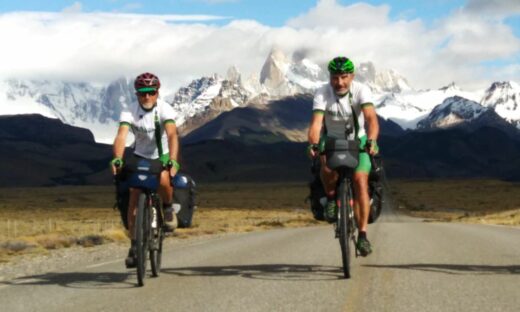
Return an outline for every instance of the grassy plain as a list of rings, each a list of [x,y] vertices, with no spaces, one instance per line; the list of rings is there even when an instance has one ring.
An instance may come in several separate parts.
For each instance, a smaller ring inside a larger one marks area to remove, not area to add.
[[[427,218],[436,221],[479,223],[510,225],[520,225],[520,183],[508,182],[493,180],[475,179],[473,180],[398,180],[391,183],[392,194],[398,207],[404,211],[414,216]]]
[[[45,188],[0,188],[0,262],[6,262],[16,256],[46,253],[53,249],[79,245],[87,247],[111,241],[127,243],[127,238],[121,225],[118,211],[112,209],[115,199],[113,186],[68,186]],[[182,239],[195,236],[234,232],[246,232],[285,227],[295,227],[324,224],[314,220],[304,200],[308,194],[307,184],[220,184],[198,185],[197,205],[192,228],[178,229],[172,237]],[[486,223],[520,225],[520,184],[491,180],[451,180],[417,181],[390,181],[391,200],[399,211],[436,221]]]
[[[40,254],[52,249],[67,247],[74,245],[91,246],[110,241],[126,242],[127,238],[120,222],[119,212],[112,209],[115,200],[114,187],[82,186],[69,186],[48,188],[8,188],[0,189],[0,262],[5,262],[17,255]],[[216,185],[200,185],[197,189],[197,204],[192,227],[187,229],[177,229],[173,237],[182,239],[194,236],[233,232],[247,232],[275,228],[314,225],[319,224],[313,218],[304,201],[308,191],[304,184],[290,184],[286,185],[266,184]]]

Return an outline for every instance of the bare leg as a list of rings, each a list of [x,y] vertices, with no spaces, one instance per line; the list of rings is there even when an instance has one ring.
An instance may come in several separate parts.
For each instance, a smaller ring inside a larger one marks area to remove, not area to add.
[[[338,173],[337,172],[330,169],[326,166],[326,156],[322,155],[321,157],[320,155],[321,167],[320,176],[323,184],[324,186],[325,193],[327,194],[327,197],[331,197],[334,195],[337,181],[339,177]]]
[[[161,173],[160,180],[160,185],[158,191],[158,192],[161,197],[163,203],[172,203],[173,189],[170,182],[170,176],[169,171],[165,170],[164,169]]]
[[[366,232],[368,227],[368,221],[370,205],[370,202],[368,190],[368,174],[363,172],[356,172],[354,175],[355,201],[355,210],[356,218],[358,225],[359,231],[363,231]]]

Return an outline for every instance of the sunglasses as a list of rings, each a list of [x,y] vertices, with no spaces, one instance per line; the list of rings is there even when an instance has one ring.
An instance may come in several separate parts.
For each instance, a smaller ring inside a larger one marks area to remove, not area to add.
[[[137,92],[138,96],[143,97],[145,97],[147,95],[151,96],[155,96],[157,93],[157,91],[146,91],[142,92]]]

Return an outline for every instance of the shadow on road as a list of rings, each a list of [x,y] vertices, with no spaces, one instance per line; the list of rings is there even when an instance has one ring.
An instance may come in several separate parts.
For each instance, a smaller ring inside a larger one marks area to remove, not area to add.
[[[398,269],[418,270],[423,271],[460,275],[463,274],[520,274],[520,265],[514,265],[498,266],[494,265],[466,265],[444,264],[404,264],[400,265],[362,265],[365,267],[377,268]]]
[[[172,274],[183,277],[196,276],[238,276],[246,278],[270,280],[297,281],[305,280],[308,281],[318,281],[343,279],[343,273],[342,268],[337,267],[314,265],[277,264],[259,264],[257,265],[240,265],[218,266],[189,267],[173,268],[163,268],[161,273]]]
[[[135,283],[133,282],[127,281],[131,273],[98,272],[87,273],[83,272],[72,272],[70,273],[53,273],[29,276],[19,278],[9,281],[0,282],[0,284],[15,286],[38,285],[57,285],[70,288],[95,289],[117,289],[135,287]]]

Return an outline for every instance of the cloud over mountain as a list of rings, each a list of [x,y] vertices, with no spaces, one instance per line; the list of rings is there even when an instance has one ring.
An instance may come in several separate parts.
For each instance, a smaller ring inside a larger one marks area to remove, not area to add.
[[[390,6],[359,3],[344,5],[335,0],[319,0],[314,8],[290,20],[282,27],[271,27],[252,20],[218,20],[223,17],[200,15],[147,15],[115,13],[83,13],[76,8],[60,13],[42,13],[20,12],[0,14],[0,35],[5,42],[17,42],[0,51],[1,78],[41,79],[106,83],[120,76],[134,76],[141,71],[153,71],[163,78],[165,87],[173,90],[197,77],[213,72],[224,74],[230,64],[235,64],[245,74],[253,72],[260,67],[273,46],[290,55],[297,51],[305,51],[305,57],[321,65],[337,54],[346,54],[357,63],[372,61],[380,68],[392,68],[403,74],[417,87],[441,86],[452,80],[466,88],[480,88],[496,80],[520,80],[520,72],[514,60],[520,52],[520,40],[504,20],[505,16],[519,15],[518,5],[510,1],[492,1],[497,12],[504,12],[492,18],[485,14],[474,14],[490,5],[478,0],[469,1],[465,7],[431,24],[418,19],[392,18]],[[511,65],[497,66],[490,72],[488,62],[504,62]]]

